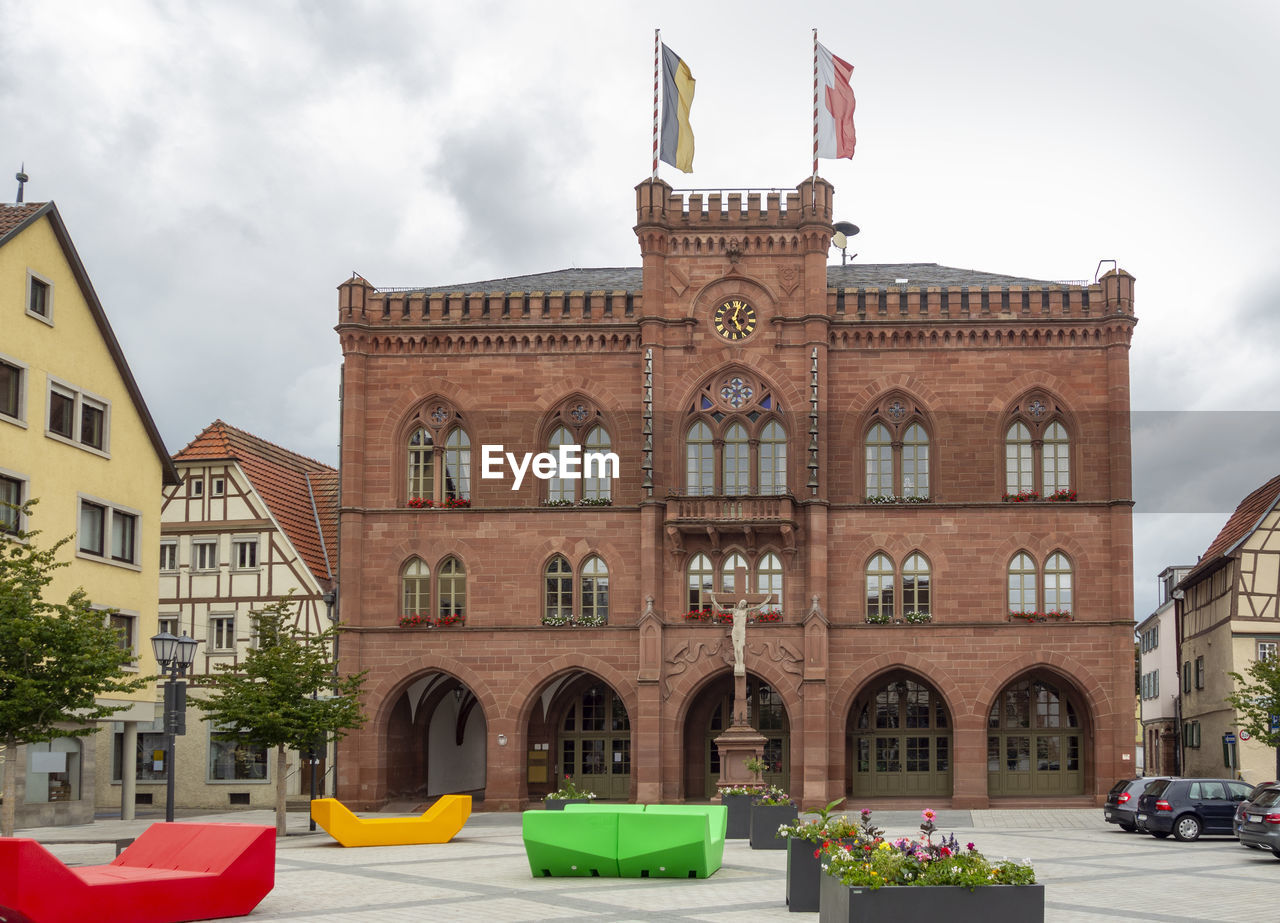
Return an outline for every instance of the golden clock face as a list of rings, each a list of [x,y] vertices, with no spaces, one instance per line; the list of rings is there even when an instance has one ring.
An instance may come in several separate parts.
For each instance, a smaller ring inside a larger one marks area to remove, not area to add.
[[[717,333],[728,340],[739,340],[748,336],[755,330],[757,318],[754,308],[743,299],[730,299],[718,306],[713,317],[714,326]]]

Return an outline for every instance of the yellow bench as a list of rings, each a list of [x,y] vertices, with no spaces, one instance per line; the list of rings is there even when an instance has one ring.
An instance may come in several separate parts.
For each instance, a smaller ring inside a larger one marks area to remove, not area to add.
[[[471,813],[471,795],[443,795],[422,816],[407,818],[359,818],[335,798],[317,799],[311,803],[311,818],[344,847],[430,844],[447,843],[460,831]]]

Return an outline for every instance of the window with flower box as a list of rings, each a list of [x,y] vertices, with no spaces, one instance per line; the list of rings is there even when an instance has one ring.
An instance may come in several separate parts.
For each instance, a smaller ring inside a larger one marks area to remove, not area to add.
[[[927,500],[930,495],[930,440],[922,406],[907,396],[896,392],[881,398],[870,412],[870,421],[864,435],[864,499],[870,502],[894,502]]]
[[[466,572],[461,562],[456,557],[449,557],[441,564],[437,580],[438,625],[460,624],[465,621],[466,611]]]
[[[1033,500],[1040,499],[1075,500],[1075,495],[1071,488],[1071,440],[1061,406],[1048,393],[1036,391],[1027,395],[1010,410],[1004,434],[1005,477],[1005,500]]]
[[[417,508],[432,507],[452,508],[469,506],[471,495],[471,440],[463,425],[462,416],[452,407],[442,402],[431,401],[417,409],[409,421],[406,443],[405,468],[406,505]]]
[[[1073,611],[1073,569],[1070,559],[1061,551],[1054,551],[1046,560],[1043,572],[1039,570],[1033,557],[1024,551],[1016,554],[1009,563],[1007,574],[1007,607],[1011,617],[1020,617],[1032,621],[1063,620],[1071,618]]]
[[[865,621],[874,624],[884,624],[898,621],[912,623],[932,622],[932,586],[930,561],[921,552],[912,552],[903,560],[900,585],[893,560],[886,553],[880,552],[871,558],[866,569],[866,604]]]

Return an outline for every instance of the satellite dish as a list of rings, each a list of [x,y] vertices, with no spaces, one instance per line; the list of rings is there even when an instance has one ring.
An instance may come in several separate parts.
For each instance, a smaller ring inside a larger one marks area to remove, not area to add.
[[[846,248],[847,244],[847,236],[842,232],[836,231],[832,238],[832,244],[842,250]]]

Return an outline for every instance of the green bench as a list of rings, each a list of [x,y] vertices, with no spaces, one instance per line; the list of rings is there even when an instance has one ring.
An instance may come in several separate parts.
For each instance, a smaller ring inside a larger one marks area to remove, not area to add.
[[[618,877],[707,878],[722,865],[728,809],[719,805],[568,804],[563,811],[532,810],[523,813],[522,835],[533,877]]]

